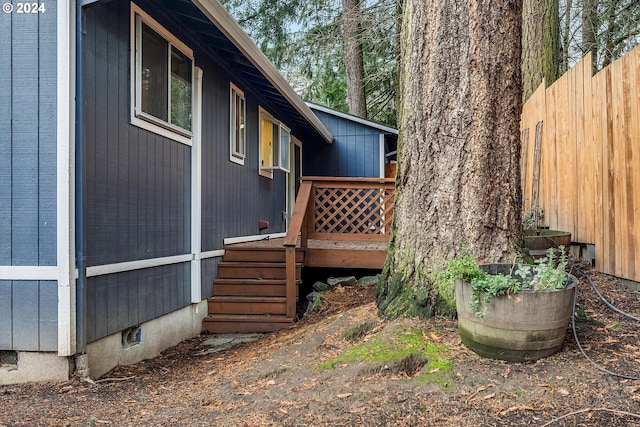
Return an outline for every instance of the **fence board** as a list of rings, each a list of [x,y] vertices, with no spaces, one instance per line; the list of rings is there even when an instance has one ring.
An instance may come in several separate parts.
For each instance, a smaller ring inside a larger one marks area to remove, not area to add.
[[[640,158],[640,75],[640,46],[636,48],[594,76],[591,75],[591,58],[587,56],[571,70],[546,89],[542,84],[523,107],[521,127],[522,143],[522,183],[525,209],[531,209],[535,123],[543,121],[543,135],[540,177],[540,207],[546,212],[543,225],[572,232],[573,241],[595,245],[596,266],[600,271],[640,282],[640,218]]]
[[[634,154],[634,165],[631,166],[634,171],[632,188],[635,190],[634,209],[634,215],[636,221],[632,230],[634,234],[635,244],[634,250],[629,253],[634,261],[634,273],[633,277],[640,278],[640,193],[638,189],[640,188],[640,156],[640,49],[637,48],[629,54],[629,61],[633,72],[630,77],[632,84],[629,91],[629,96],[636,96],[632,100],[631,104],[633,109],[631,117],[636,118],[631,122],[634,124],[632,132],[632,138]]]
[[[634,56],[628,56],[622,59],[622,90],[624,110],[624,130],[622,139],[624,144],[625,161],[624,165],[625,191],[624,199],[626,203],[626,235],[627,239],[626,252],[626,276],[634,278],[637,269],[635,265],[638,244],[637,237],[638,231],[636,215],[640,212],[638,208],[638,190],[640,183],[636,178],[638,167],[638,136],[637,130],[638,114],[638,92],[634,84],[637,80],[637,62],[633,62]]]
[[[583,107],[578,127],[583,130],[582,139],[578,139],[578,166],[576,170],[579,187],[578,194],[578,222],[575,239],[580,242],[595,243],[597,201],[600,196],[600,192],[597,185],[599,172],[598,171],[599,156],[594,136],[595,125],[592,116],[593,104],[592,81],[591,52],[579,64],[581,69],[579,73],[582,77],[582,101]]]
[[[540,194],[539,192],[540,207],[544,210],[545,216],[544,225],[554,228],[557,226],[557,204],[553,202],[552,195],[556,193],[556,176],[555,172],[556,168],[555,162],[557,157],[555,144],[556,140],[556,119],[555,115],[556,105],[556,93],[558,89],[557,85],[553,85],[547,89],[545,114],[543,130],[543,146],[541,152]]]

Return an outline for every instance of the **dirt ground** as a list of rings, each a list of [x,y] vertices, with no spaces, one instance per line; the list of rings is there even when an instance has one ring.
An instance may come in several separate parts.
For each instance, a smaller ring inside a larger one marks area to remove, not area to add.
[[[221,352],[214,352],[202,343],[210,336],[202,335],[168,350],[157,358],[131,366],[119,366],[94,385],[74,379],[64,383],[0,386],[0,426],[81,426],[102,425],[127,426],[537,426],[640,426],[640,381],[611,375],[590,363],[580,351],[570,328],[561,352],[533,363],[509,363],[481,358],[461,345],[455,320],[439,317],[427,320],[407,319],[383,321],[376,316],[373,287],[336,287],[325,293],[326,299],[319,311],[284,330]],[[578,336],[589,357],[604,368],[629,377],[640,377],[640,324],[615,313],[601,302],[586,281],[580,279],[578,306]],[[320,364],[345,354],[348,349],[405,331],[420,331],[424,344],[436,346],[449,364],[450,370],[427,364],[421,369],[426,360],[410,363],[340,361],[329,367]],[[614,305],[633,316],[640,317],[640,292],[630,290],[614,278],[588,270],[599,291]],[[345,333],[360,325],[368,325],[360,336],[345,338]]]

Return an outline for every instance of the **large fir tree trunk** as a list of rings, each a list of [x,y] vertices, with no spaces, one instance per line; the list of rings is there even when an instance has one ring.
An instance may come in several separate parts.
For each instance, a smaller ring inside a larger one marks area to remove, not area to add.
[[[545,78],[546,85],[551,85],[559,76],[561,59],[560,50],[560,37],[559,4],[558,0],[523,0],[522,53],[523,100],[527,100]]]
[[[432,285],[434,274],[445,266],[447,260],[460,255],[462,250],[488,261],[513,261],[522,246],[519,124],[522,98],[520,65],[521,43],[521,5],[519,1],[492,2],[479,0],[464,2],[444,2],[433,0],[405,0],[402,37],[399,161],[396,185],[395,213],[389,250],[377,296],[379,309],[385,316],[410,315],[429,316],[438,309],[438,295]]]
[[[347,100],[349,108],[349,113],[365,118],[367,117],[367,113],[365,89],[364,61],[363,56],[361,15],[360,10],[359,0],[342,0],[343,10],[344,32],[344,47],[347,94]]]

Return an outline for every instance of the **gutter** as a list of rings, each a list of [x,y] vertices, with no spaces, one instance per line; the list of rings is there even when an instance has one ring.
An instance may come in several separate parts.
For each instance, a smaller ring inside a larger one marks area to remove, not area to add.
[[[76,369],[82,379],[89,379],[89,372],[87,350],[87,334],[86,321],[87,317],[86,258],[84,252],[84,217],[83,213],[84,201],[83,193],[84,189],[83,176],[83,141],[82,136],[83,110],[82,106],[83,94],[82,79],[83,59],[82,55],[83,23],[82,2],[77,2],[76,7],[76,74],[75,78],[76,92],[75,107],[76,111],[75,134],[75,232],[76,263],[78,272],[76,282]]]

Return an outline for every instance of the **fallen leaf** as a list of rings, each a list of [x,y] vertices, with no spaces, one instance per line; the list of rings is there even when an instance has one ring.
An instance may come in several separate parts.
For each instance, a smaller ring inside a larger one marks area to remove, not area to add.
[[[366,407],[356,407],[358,408],[353,408],[346,412],[348,412],[354,414],[361,414],[365,412],[366,411]]]
[[[435,369],[431,369],[428,373],[430,374],[435,373],[440,371],[440,368],[433,368]]]
[[[482,397],[482,400],[487,400],[495,397],[495,393],[492,393],[488,395]]]
[[[287,410],[283,408],[279,408],[279,411],[284,414],[288,414],[288,411]]]
[[[436,335],[435,333],[431,332],[430,331],[429,336],[434,342],[441,342],[441,338]]]
[[[267,383],[268,386],[274,385],[276,384],[275,380],[269,380]]]
[[[561,389],[563,388],[559,389],[558,390],[558,391],[560,394],[564,396],[567,396],[571,393],[565,389]]]
[[[341,393],[343,394],[338,394],[337,397],[342,399],[348,397],[352,395],[354,393]]]

